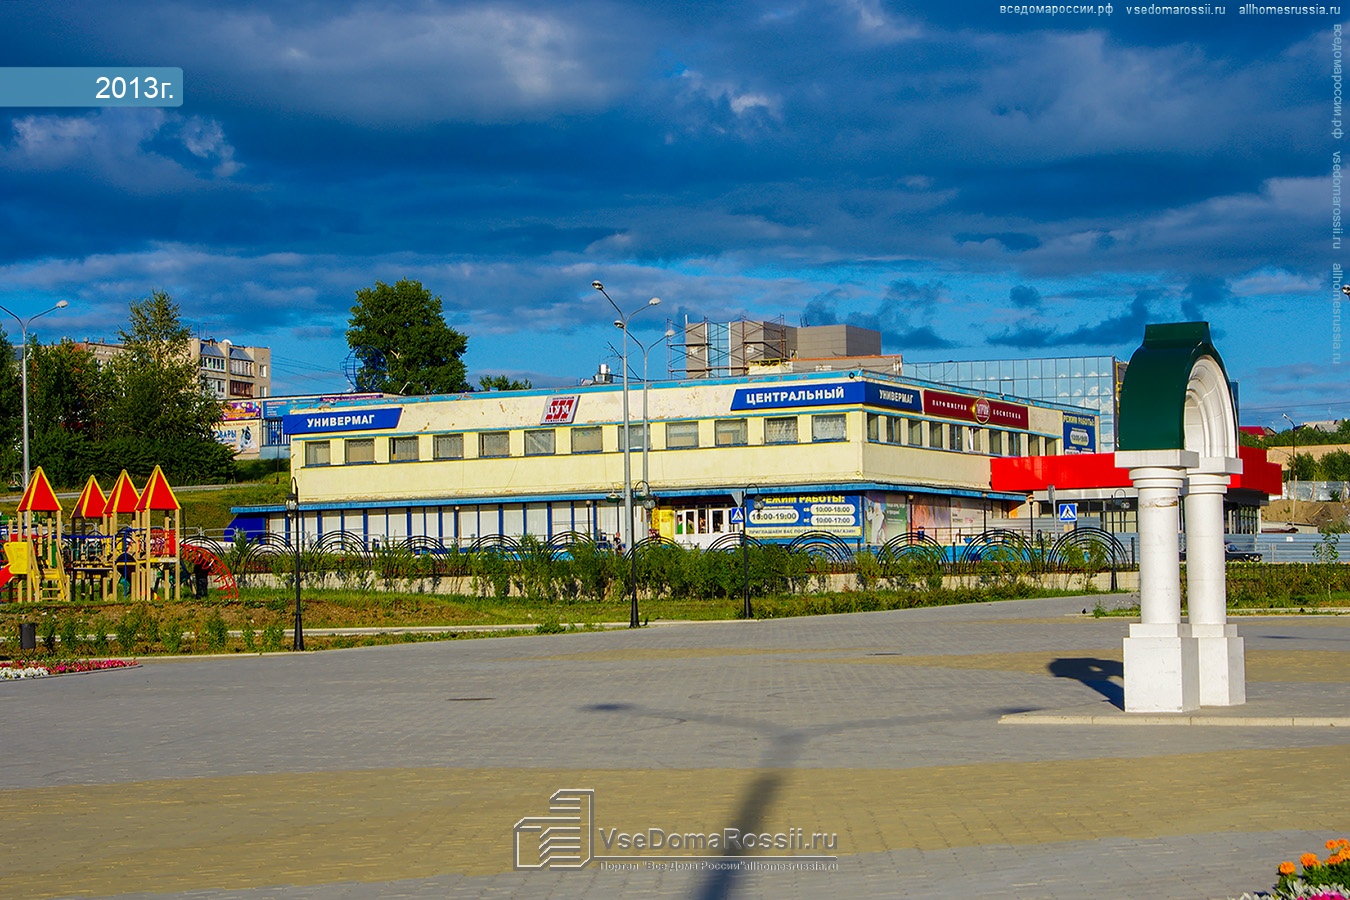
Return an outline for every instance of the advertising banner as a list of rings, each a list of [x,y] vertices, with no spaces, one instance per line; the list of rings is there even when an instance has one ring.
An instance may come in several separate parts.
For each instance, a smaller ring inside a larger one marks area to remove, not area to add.
[[[1022,405],[976,397],[924,390],[924,412],[931,415],[988,425],[1022,429],[1028,428],[1028,408]]]
[[[815,494],[811,495],[783,495],[762,497],[765,508],[751,511],[746,534],[756,538],[791,538],[813,531],[822,531],[844,538],[861,538],[863,531],[862,497],[856,494]]]
[[[261,429],[261,419],[235,420],[223,422],[214,429],[214,436],[217,441],[232,448],[236,455],[257,454],[259,450],[259,440]]]
[[[231,421],[247,419],[258,419],[262,417],[262,404],[257,400],[236,400],[226,402],[222,411],[222,421]]]
[[[1079,454],[1090,454],[1096,452],[1097,418],[1094,416],[1063,413],[1063,455]]]

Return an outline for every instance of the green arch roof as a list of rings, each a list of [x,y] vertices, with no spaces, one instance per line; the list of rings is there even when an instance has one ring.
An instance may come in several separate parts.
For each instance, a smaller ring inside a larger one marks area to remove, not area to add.
[[[1217,363],[1227,381],[1227,374],[1221,357],[1212,344],[1208,321],[1146,325],[1144,342],[1131,357],[1121,389],[1117,429],[1117,450],[1184,449],[1184,414],[1186,391],[1192,369],[1199,358],[1209,356]]]

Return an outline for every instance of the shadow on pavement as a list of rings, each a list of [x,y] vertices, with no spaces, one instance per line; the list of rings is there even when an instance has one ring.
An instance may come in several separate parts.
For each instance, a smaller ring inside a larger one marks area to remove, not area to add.
[[[1067,678],[1079,681],[1100,694],[1113,705],[1122,710],[1124,709],[1124,692],[1123,685],[1110,679],[1124,679],[1123,665],[1120,661],[1080,657],[1055,659],[1048,664],[1047,669],[1054,677]]]

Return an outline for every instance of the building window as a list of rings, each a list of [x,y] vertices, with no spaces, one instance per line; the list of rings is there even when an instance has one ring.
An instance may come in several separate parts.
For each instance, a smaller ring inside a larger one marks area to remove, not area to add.
[[[870,442],[879,442],[884,440],[880,433],[883,426],[883,417],[875,414],[867,414],[867,440]]]
[[[923,446],[923,421],[912,419],[908,421],[908,445],[918,447]]]
[[[644,449],[644,423],[630,423],[628,427],[629,434],[631,438],[631,449],[636,450]],[[625,446],[622,426],[619,427],[619,448],[622,452]]]
[[[666,445],[667,449],[693,449],[699,446],[698,422],[672,422],[665,425]]]
[[[374,438],[366,439],[348,439],[344,441],[345,462],[349,464],[374,463]]]
[[[929,439],[929,447],[933,449],[943,449],[944,443],[944,427],[941,423],[932,422],[928,423]]]
[[[525,456],[551,455],[555,454],[555,431],[551,429],[540,429],[538,430],[526,430],[525,435]]]
[[[1011,432],[1007,434],[1008,444],[1008,455],[1013,456],[1022,456],[1022,435],[1019,433]]]
[[[599,426],[571,428],[571,453],[597,453],[602,451],[602,430]]]
[[[230,396],[239,397],[253,397],[253,384],[248,382],[229,380],[229,390]]]
[[[715,443],[717,447],[730,446],[744,446],[748,444],[748,423],[746,418],[738,419],[724,419],[715,421]]]
[[[904,444],[905,419],[898,417],[886,417],[886,442],[896,444]]]
[[[967,439],[967,449],[969,452],[982,453],[982,439],[983,429],[977,428],[970,428]]]
[[[1059,455],[1059,440],[1052,438],[1045,438],[1044,445],[1044,449],[1045,455]]]
[[[835,441],[842,441],[847,439],[846,414],[818,414],[811,417],[812,437],[812,442]]]
[[[991,455],[998,456],[1003,455],[1003,432],[995,430],[991,430],[989,434],[989,450]]]
[[[464,455],[464,434],[438,434],[433,437],[433,457],[438,460],[463,459]]]
[[[798,442],[798,417],[786,417],[784,418],[769,418],[765,420],[765,444],[793,444]]]
[[[493,432],[482,432],[479,436],[479,456],[483,458],[500,457],[506,457],[510,455],[509,438],[509,432],[503,431],[495,431]]]
[[[964,427],[956,424],[948,425],[948,450],[959,451],[964,450],[964,444],[963,437]]]
[[[389,438],[389,457],[391,462],[402,462],[417,461],[419,457],[419,440],[417,436],[404,436]]]
[[[305,441],[305,466],[326,466],[330,464],[330,441]]]

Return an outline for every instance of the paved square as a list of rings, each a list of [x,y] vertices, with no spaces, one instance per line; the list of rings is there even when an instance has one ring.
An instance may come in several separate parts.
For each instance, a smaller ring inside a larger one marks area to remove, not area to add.
[[[1118,717],[1120,645],[1128,622],[1076,615],[1090,600],[1067,598],[789,620],[680,625],[629,631],[459,641],[310,654],[150,661],[140,669],[0,684],[0,897],[315,897],[788,896],[1226,897],[1271,886],[1276,864],[1350,832],[1342,786],[1350,739],[1344,726],[1191,727],[1176,725],[1005,724],[1019,716],[1074,711]],[[835,835],[837,864],[822,870],[744,871],[591,863],[578,871],[513,870],[513,825],[525,817],[548,816],[550,795],[568,787],[594,790],[593,855],[622,859],[617,835],[762,833],[798,836]],[[1239,619],[1248,650],[1250,712],[1350,718],[1350,618]]]

